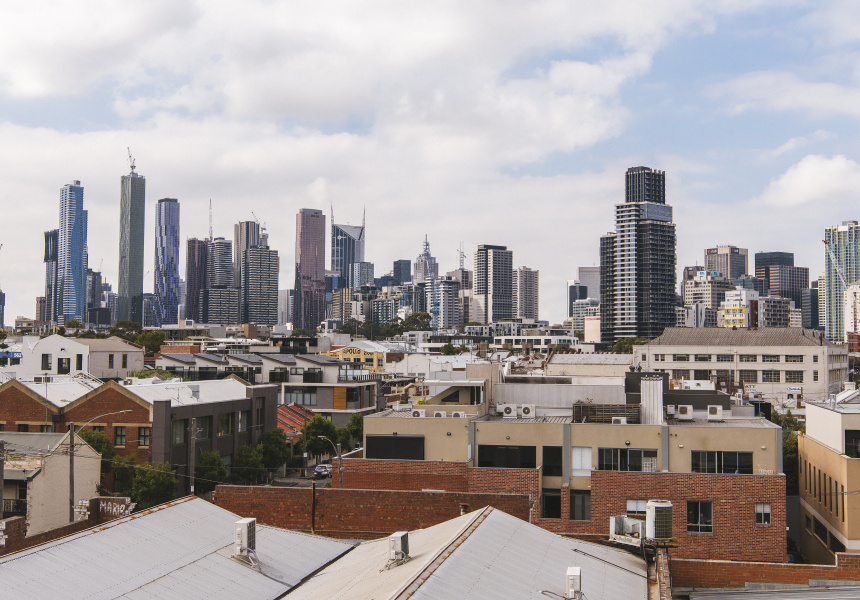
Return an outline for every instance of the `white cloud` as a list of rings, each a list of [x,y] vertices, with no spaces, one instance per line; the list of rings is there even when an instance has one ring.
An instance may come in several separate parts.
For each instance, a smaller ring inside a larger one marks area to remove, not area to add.
[[[807,209],[831,212],[834,208],[843,209],[855,204],[860,190],[860,165],[842,155],[830,157],[815,155],[808,155],[770,183],[768,187],[754,201],[770,208],[798,210]]]

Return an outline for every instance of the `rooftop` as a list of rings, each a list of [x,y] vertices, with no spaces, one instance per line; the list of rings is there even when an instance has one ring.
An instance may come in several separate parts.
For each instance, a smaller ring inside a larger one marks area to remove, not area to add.
[[[21,384],[56,406],[61,407],[68,404],[101,386],[103,382],[94,378],[73,376],[66,377],[60,376],[53,376],[51,381],[47,383],[19,380]]]
[[[649,342],[646,346],[724,346],[747,347],[782,346],[823,346],[834,348],[838,346],[820,338],[821,332],[796,328],[788,328],[771,327],[755,329],[704,328],[666,328],[662,335]]]
[[[88,346],[91,351],[117,351],[122,352],[139,351],[143,351],[142,347],[131,343],[123,339],[115,336],[104,339],[73,338],[75,342]]]
[[[171,400],[171,406],[180,406],[242,399],[246,398],[246,384],[234,378],[228,378],[221,380],[191,382],[140,380],[123,387],[150,404],[158,400]],[[195,389],[198,397],[193,396]]]
[[[609,353],[605,354],[556,354],[552,356],[549,362],[551,364],[590,365],[621,365],[628,366],[632,364],[633,358],[633,354],[614,354]]]

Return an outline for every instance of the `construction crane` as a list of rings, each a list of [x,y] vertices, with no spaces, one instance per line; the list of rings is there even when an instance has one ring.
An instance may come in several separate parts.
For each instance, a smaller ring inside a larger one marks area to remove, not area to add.
[[[459,270],[463,270],[465,265],[464,261],[465,261],[466,254],[463,249],[463,242],[461,242],[460,247],[457,251],[459,260]]]
[[[210,198],[209,205],[209,241],[213,241],[212,213],[212,201]]]
[[[823,242],[837,274],[843,285],[844,293],[847,293],[849,285],[847,280],[834,252],[826,238]],[[860,333],[860,329],[858,329],[858,318],[857,309],[858,299],[855,294],[855,298],[851,301],[851,321],[853,324],[853,332]],[[843,303],[844,301],[844,294],[843,296]]]
[[[133,174],[135,171],[136,166],[135,165],[135,161],[133,157],[129,147],[127,147],[129,164],[130,164],[130,169]]]

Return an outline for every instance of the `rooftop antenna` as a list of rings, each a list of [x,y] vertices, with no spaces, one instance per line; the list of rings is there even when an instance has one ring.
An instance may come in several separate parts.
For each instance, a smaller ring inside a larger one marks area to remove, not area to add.
[[[464,251],[464,244],[461,240],[460,246],[461,247],[457,250],[459,258],[459,268],[461,271],[464,270],[464,261],[466,254]]]
[[[210,197],[209,206],[209,240],[212,241],[213,239],[212,215],[212,202]]]
[[[135,165],[135,161],[130,150],[130,147],[127,147],[128,154],[128,158],[130,166],[131,173],[134,174],[136,166]]]

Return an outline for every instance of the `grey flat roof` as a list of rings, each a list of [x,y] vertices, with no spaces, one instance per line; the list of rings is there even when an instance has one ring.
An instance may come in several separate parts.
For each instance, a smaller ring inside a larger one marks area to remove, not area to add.
[[[294,365],[296,362],[294,355],[277,353],[265,353],[258,355],[264,360],[272,360],[284,364]]]
[[[262,364],[262,360],[259,355],[255,354],[230,354],[226,355],[226,359],[235,359],[247,363],[251,364],[258,365]]]
[[[662,334],[647,344],[647,346],[673,345],[678,346],[741,346],[745,347],[766,346],[823,346],[833,348],[838,347],[825,339],[821,341],[816,331],[797,328],[784,328],[770,327],[755,329],[706,328],[666,328]]]
[[[256,549],[260,570],[231,558],[235,523],[239,517],[204,500],[193,498],[184,498],[92,529],[20,552],[0,557],[0,575],[4,598],[25,598],[32,600],[64,598],[127,599],[142,600],[170,598],[269,599],[279,598],[311,574],[351,549],[352,545],[339,541],[260,525],[256,526]]]
[[[52,451],[67,437],[68,433],[40,433],[36,432],[32,433],[16,432],[0,432],[0,440],[6,441],[6,451],[9,453],[17,453],[31,455],[35,455],[37,450]]]
[[[194,354],[188,353],[161,353],[160,357],[179,362],[186,364],[195,364]]]
[[[633,354],[574,354],[570,353],[568,354],[556,354],[551,357],[549,364],[591,365],[621,365],[628,366],[632,364],[633,358]]]
[[[676,419],[667,422],[670,426],[722,427],[763,428],[775,428],[779,430],[780,426],[762,417],[754,418],[739,418],[727,417],[721,421],[709,421],[706,417],[706,411],[701,411],[702,418],[695,418],[690,421],[684,421]]]

